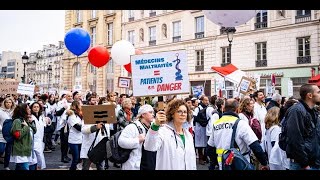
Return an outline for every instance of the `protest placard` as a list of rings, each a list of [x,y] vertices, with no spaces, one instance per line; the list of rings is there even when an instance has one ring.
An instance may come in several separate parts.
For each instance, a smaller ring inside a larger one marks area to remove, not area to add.
[[[113,105],[83,105],[82,107],[84,123],[87,124],[96,124],[100,122],[109,123],[116,123],[115,106],[115,105],[111,104]]]
[[[132,75],[133,95],[138,96],[168,95],[190,93],[190,85],[187,67],[187,56],[185,50],[177,50],[179,51],[174,51],[154,53],[147,54],[135,55],[131,56]]]
[[[17,94],[17,90],[18,88],[19,82],[13,79],[0,79],[0,95],[5,94]]]

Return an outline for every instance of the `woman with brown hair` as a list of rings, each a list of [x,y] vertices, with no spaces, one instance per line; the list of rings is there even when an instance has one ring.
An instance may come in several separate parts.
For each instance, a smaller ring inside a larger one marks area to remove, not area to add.
[[[162,111],[157,112],[155,121],[147,133],[144,144],[145,149],[149,151],[157,151],[156,162],[156,170],[196,170],[196,157],[192,134],[183,127],[191,121],[190,115],[188,117],[189,108],[183,100],[177,99],[171,101],[166,108],[166,112]]]
[[[80,153],[82,141],[82,135],[81,128],[83,124],[84,124],[83,119],[82,109],[79,101],[76,100],[71,103],[70,110],[66,111],[67,117],[67,125],[66,125],[69,130],[68,142],[70,150],[72,154],[72,161],[71,165],[70,170],[75,170],[77,169],[77,165],[80,161]]]
[[[13,122],[11,132],[13,134],[14,138],[12,152],[10,159],[10,162],[12,162],[16,163],[16,169],[14,170],[29,170],[29,163],[31,160],[32,151],[33,147],[32,146],[33,136],[36,132],[36,127],[30,116],[31,115],[31,111],[28,105],[26,104],[19,104],[15,109],[12,116]]]

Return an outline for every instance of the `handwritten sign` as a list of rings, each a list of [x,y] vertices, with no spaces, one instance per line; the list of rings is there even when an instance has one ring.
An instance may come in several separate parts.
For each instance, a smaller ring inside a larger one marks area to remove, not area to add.
[[[18,90],[17,88],[17,93],[21,94],[30,95],[28,96],[33,96],[35,88],[35,85],[26,84],[22,83],[19,83]]]
[[[115,106],[116,105],[83,105],[82,108],[84,118],[84,123],[87,124],[96,124],[100,122],[109,123],[116,123]]]
[[[179,51],[174,51],[155,53],[136,55],[131,56],[132,75],[133,93],[134,96],[144,96],[163,95],[182,94],[186,93],[190,93],[190,85],[187,67],[187,56],[185,50],[177,50]]]
[[[0,95],[5,94],[17,94],[17,91],[19,83],[18,81],[10,79],[4,79],[6,80],[0,79]]]

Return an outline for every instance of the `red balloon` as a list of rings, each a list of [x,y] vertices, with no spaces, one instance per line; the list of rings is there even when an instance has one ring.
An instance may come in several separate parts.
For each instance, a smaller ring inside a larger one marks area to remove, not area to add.
[[[91,48],[88,54],[88,57],[89,61],[93,66],[98,67],[98,68],[103,66],[109,62],[110,58],[110,54],[106,48],[102,46],[98,45],[100,46],[96,46],[92,48]]]
[[[129,64],[124,65],[124,68],[130,73],[132,73],[131,67],[131,63],[127,63]]]

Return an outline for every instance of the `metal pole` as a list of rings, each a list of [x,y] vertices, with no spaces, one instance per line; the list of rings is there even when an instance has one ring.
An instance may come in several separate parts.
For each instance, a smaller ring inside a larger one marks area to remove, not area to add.
[[[23,82],[26,83],[26,77],[25,72],[26,74],[25,66],[26,68],[26,63],[24,63],[24,69]]]

